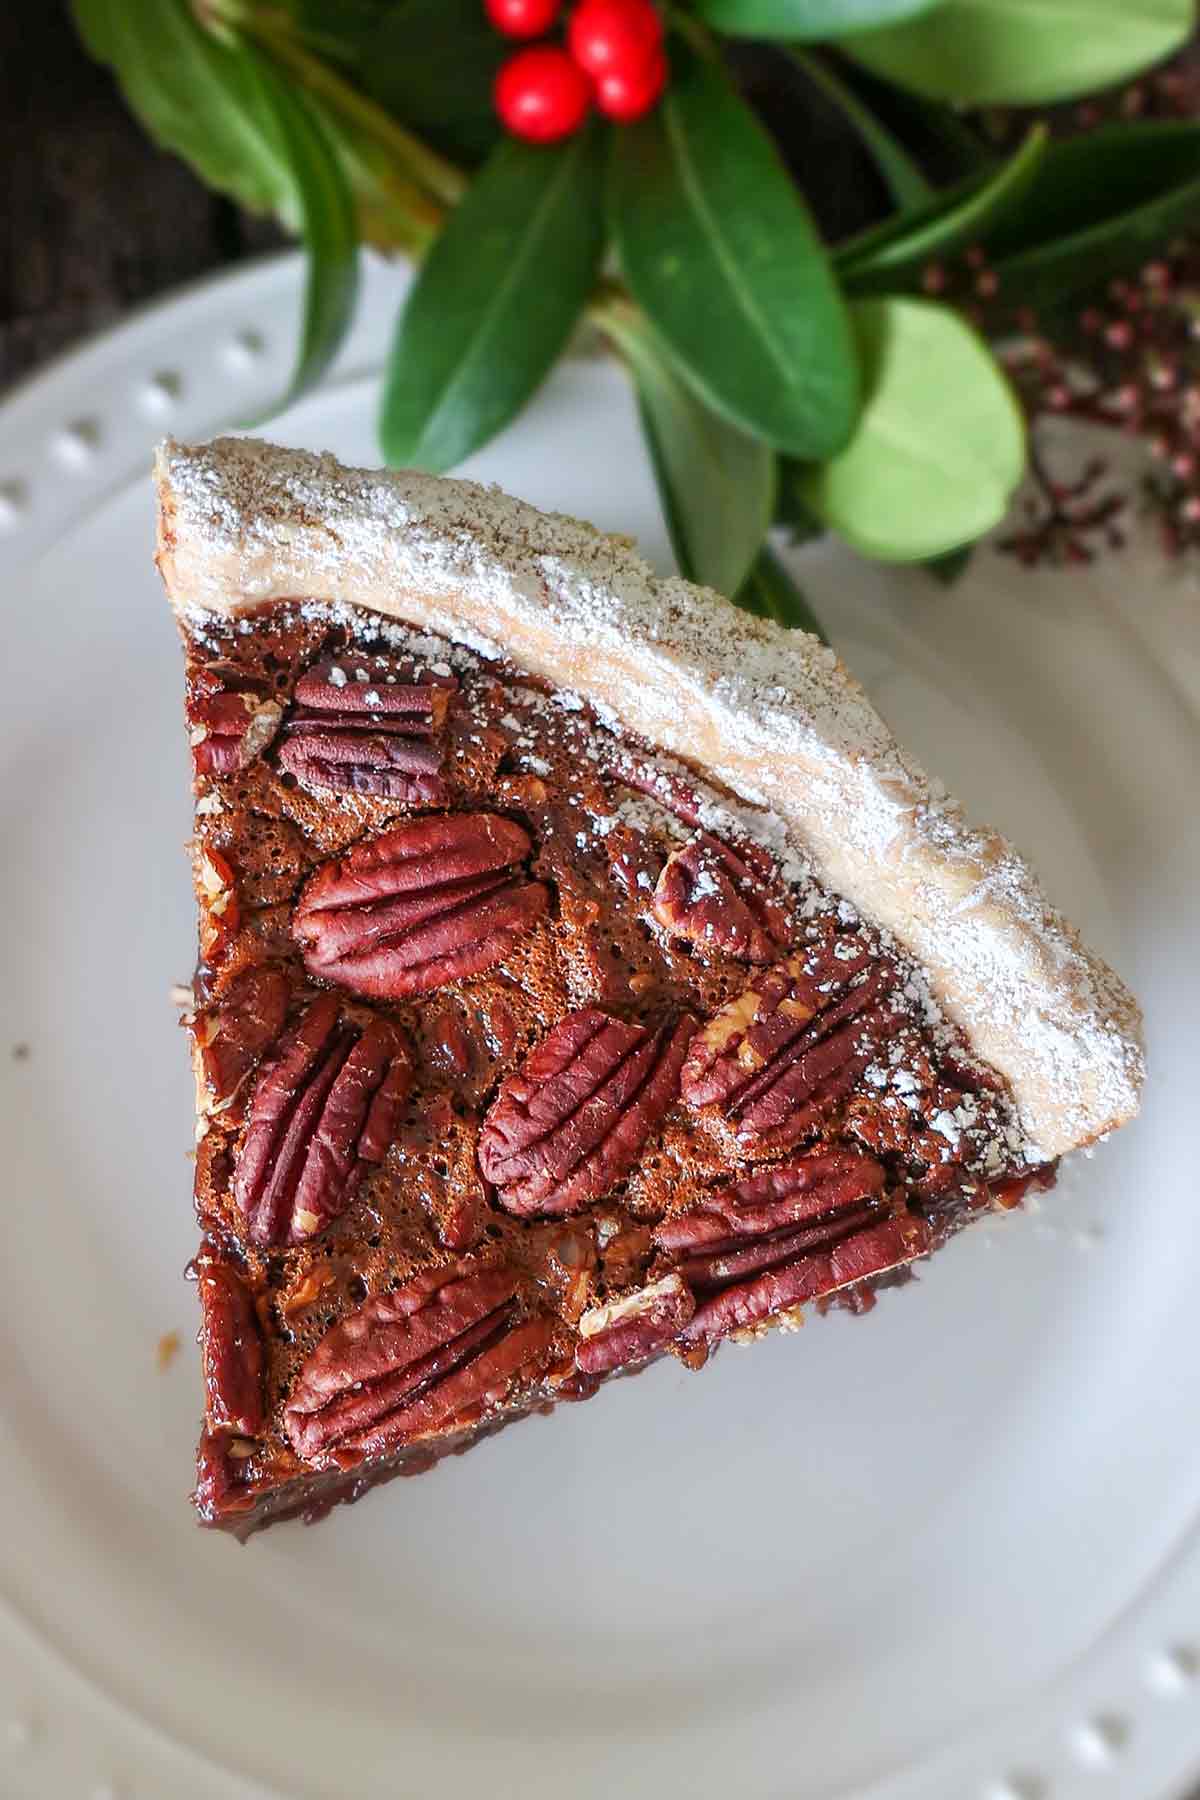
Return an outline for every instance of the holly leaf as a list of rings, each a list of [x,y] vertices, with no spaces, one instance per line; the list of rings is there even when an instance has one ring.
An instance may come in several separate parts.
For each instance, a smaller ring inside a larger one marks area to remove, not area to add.
[[[809,213],[765,132],[716,67],[681,46],[672,49],[673,78],[660,105],[643,120],[614,134],[609,209],[621,263],[635,297],[707,403],[744,430],[798,456],[832,455],[849,437],[857,410],[858,372],[845,308]]]
[[[809,469],[799,484],[802,497],[811,511],[866,556],[888,561],[925,561],[971,541],[1000,521],[1024,470],[1024,422],[1008,384],[985,344],[955,312],[923,299],[893,298],[855,302],[851,309],[864,369],[866,400],[852,440],[837,457]]]
[[[745,581],[735,597],[735,603],[743,609],[757,616],[770,618],[785,626],[811,633],[827,644],[828,638],[819,620],[802,592],[781,561],[769,547],[764,546]]]
[[[1128,79],[1177,50],[1188,38],[1194,22],[1193,0],[947,0],[932,13],[850,35],[838,34],[842,47],[875,74],[931,98],[975,105],[1036,105],[1080,95]]]
[[[709,408],[673,365],[671,357],[646,320],[633,307],[613,305],[602,321],[630,366],[636,388],[642,425],[678,566],[683,575],[729,596],[737,591],[759,551],[770,525],[775,501],[775,456],[767,445],[747,435]]]
[[[698,0],[696,9],[709,24],[728,35],[799,41],[820,41],[848,32],[862,30],[921,14],[931,9],[940,0]]]
[[[1185,120],[1115,125],[1051,145],[1023,196],[1020,207],[999,215],[984,240],[1003,295],[1028,306],[1046,306],[1082,290],[1121,269],[1136,266],[1162,249],[1176,233],[1193,229],[1200,214],[1200,126]]]
[[[833,262],[848,292],[855,295],[900,290],[916,282],[932,259],[948,256],[963,245],[984,242],[993,223],[1023,205],[1048,147],[1046,126],[1036,124],[1013,155],[982,177],[973,177],[919,207],[896,215],[837,248]]]
[[[454,466],[484,444],[522,408],[562,351],[595,279],[603,242],[602,165],[599,133],[587,129],[560,146],[537,148],[508,139],[497,148],[448,220],[419,271],[402,312],[387,371],[381,422],[382,449],[390,462],[438,471]]]
[[[76,23],[90,54],[112,68],[130,105],[156,142],[186,158],[205,182],[254,210],[272,211],[304,237],[309,253],[300,353],[287,399],[319,377],[335,352],[353,310],[357,276],[357,233],[353,202],[333,141],[308,100],[279,76],[271,64],[249,45],[224,43],[202,29],[183,0],[73,0]]]

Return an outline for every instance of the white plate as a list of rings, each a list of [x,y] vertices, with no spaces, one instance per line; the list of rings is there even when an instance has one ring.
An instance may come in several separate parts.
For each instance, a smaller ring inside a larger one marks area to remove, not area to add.
[[[1147,546],[1080,578],[1027,576],[990,551],[953,593],[821,549],[802,570],[815,603],[901,733],[978,810],[1032,851],[1060,899],[1145,998],[1154,1074],[1143,1121],[1068,1176],[1037,1214],[971,1231],[866,1319],[831,1318],[690,1377],[671,1364],[334,1516],[315,1531],[284,1526],[245,1548],[194,1529],[186,1499],[200,1392],[185,1262],[191,1250],[189,1078],[167,991],[191,966],[193,926],[182,844],[190,827],[177,646],[152,566],[148,447],[161,431],[198,436],[261,413],[286,376],[294,324],[297,264],[288,257],[186,295],[67,360],[0,408],[0,547],[8,620],[0,685],[0,830],[6,876],[0,967],[0,1115],[5,1153],[0,1791],[13,1797],[447,1796],[870,1796],[870,1800],[1161,1800],[1200,1766],[1200,1309],[1196,1304],[1198,751],[1194,597],[1168,585]],[[661,565],[667,548],[624,383],[605,362],[572,361],[475,470],[537,501],[635,532]],[[273,428],[282,437],[374,461],[372,380],[403,278],[373,265],[363,315],[334,381]],[[173,1329],[185,1348],[164,1374],[154,1348]]]

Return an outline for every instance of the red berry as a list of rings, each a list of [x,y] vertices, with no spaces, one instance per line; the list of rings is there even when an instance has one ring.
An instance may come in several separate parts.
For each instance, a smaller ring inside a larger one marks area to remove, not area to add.
[[[561,0],[484,0],[484,7],[490,22],[501,33],[512,38],[534,38],[545,34],[555,23],[561,8]]]
[[[599,78],[596,84],[596,103],[605,115],[619,123],[629,123],[641,117],[657,103],[666,85],[668,74],[667,60],[660,47],[645,63],[632,69],[615,68]]]
[[[568,47],[576,62],[596,79],[621,70],[628,78],[647,67],[661,48],[663,34],[661,20],[650,0],[580,0],[570,17],[568,28]]]
[[[516,52],[500,69],[494,87],[495,106],[502,123],[512,134],[535,143],[550,143],[570,135],[582,125],[591,106],[592,90],[588,78],[566,50],[552,45],[539,45]]]

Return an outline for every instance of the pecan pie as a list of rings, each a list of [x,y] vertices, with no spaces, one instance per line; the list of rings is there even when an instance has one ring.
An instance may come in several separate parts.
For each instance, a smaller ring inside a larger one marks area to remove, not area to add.
[[[832,652],[677,580],[656,580],[627,543],[464,482],[344,469],[330,458],[231,440],[160,451],[159,564],[183,634],[196,810],[193,856],[201,948],[189,1014],[198,1108],[195,1192],[206,1418],[195,1499],[202,1521],[243,1535],[287,1515],[317,1516],[390,1476],[418,1472],[522,1415],[590,1397],[604,1380],[669,1355],[696,1369],[722,1344],[793,1324],[805,1304],[863,1310],[969,1220],[1052,1182],[1058,1159],[1133,1117],[1143,1074],[1136,1003],[1048,903],[1026,863],[996,834],[975,829],[899,747]]]

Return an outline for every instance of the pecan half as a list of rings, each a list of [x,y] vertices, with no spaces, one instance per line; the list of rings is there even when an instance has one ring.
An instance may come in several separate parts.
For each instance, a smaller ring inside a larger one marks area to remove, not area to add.
[[[654,916],[674,936],[688,940],[704,951],[713,950],[753,963],[769,963],[788,940],[788,914],[771,893],[760,868],[754,868],[725,843],[710,834],[701,833],[670,856],[657,881],[653,905]]]
[[[803,952],[784,959],[715,1015],[695,1036],[682,1076],[683,1097],[694,1109],[707,1109],[738,1155],[755,1159],[777,1154],[813,1135],[847,1098],[881,1041],[898,1022],[887,998],[897,979],[893,966],[850,944],[851,955],[831,967],[821,958],[811,967]]]
[[[546,1035],[517,1072],[505,1079],[480,1132],[479,1158],[484,1177],[496,1187],[499,1203],[514,1214],[574,1212],[603,1195],[635,1165],[643,1146],[677,1096],[680,1070],[696,1023],[686,1016],[652,1030],[614,1018],[590,1006],[568,1014]]]
[[[598,1375],[648,1359],[673,1342],[695,1313],[695,1300],[679,1273],[673,1273],[620,1300],[588,1311],[579,1321],[580,1342],[576,1352],[577,1366],[587,1374]]]
[[[322,868],[305,887],[294,915],[293,928],[311,973],[359,993],[392,998],[424,992],[491,967],[548,908],[548,890],[525,877],[521,865],[532,845],[523,827],[492,813],[434,816],[405,824],[351,850],[345,857]]]
[[[879,1217],[878,1201],[886,1181],[884,1168],[872,1158],[852,1150],[837,1150],[796,1158],[706,1197],[702,1204],[667,1218],[654,1229],[653,1240],[657,1248],[672,1255],[680,1274],[698,1291],[718,1287],[832,1244]]]
[[[237,772],[260,754],[274,738],[282,716],[282,706],[271,695],[266,683],[227,664],[210,664],[197,669],[190,679],[186,708],[194,773],[220,777]]]
[[[321,1468],[346,1462],[366,1452],[376,1454],[432,1433],[452,1429],[502,1405],[517,1378],[532,1376],[543,1362],[555,1331],[551,1320],[541,1317],[515,1322],[516,1277],[506,1268],[459,1264],[422,1273],[396,1291],[373,1297],[327,1333],[303,1365],[285,1410],[284,1429],[298,1457]]]
[[[394,1134],[400,1105],[411,1087],[412,1069],[400,1032],[388,1022],[374,1019],[363,1031],[340,1019],[339,1002],[330,994],[314,1002],[259,1075],[236,1171],[233,1193],[246,1218],[248,1239],[258,1246],[304,1243],[324,1228],[348,1206],[369,1164],[382,1162]]]
[[[679,1336],[682,1347],[702,1350],[734,1331],[751,1328],[780,1313],[915,1260],[933,1248],[931,1227],[924,1219],[908,1214],[898,1214],[850,1233],[827,1248],[815,1250],[757,1274],[754,1278],[718,1290],[700,1305]]]
[[[197,1014],[191,1025],[198,1114],[203,1117],[227,1112],[257,1058],[278,1038],[285,1022],[289,996],[288,979],[279,968],[261,964],[245,970],[234,979],[219,1006],[210,1007]]]
[[[458,685],[453,676],[438,676],[389,659],[346,656],[324,659],[305,672],[296,684],[294,710],[285,725],[279,752],[279,763],[305,787],[374,795],[421,805],[443,805],[448,797],[440,738],[452,696]]]
[[[260,1436],[265,1426],[264,1388],[265,1356],[259,1324],[250,1293],[240,1274],[230,1263],[215,1256],[202,1255],[196,1260],[195,1270],[201,1309],[200,1336],[206,1397],[206,1422],[209,1432],[230,1431],[251,1439]]]

